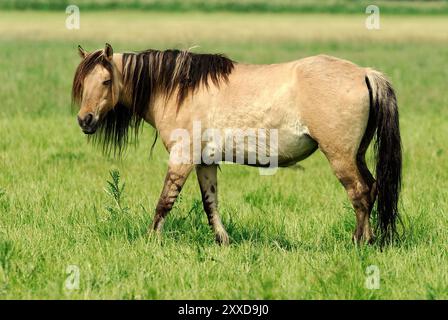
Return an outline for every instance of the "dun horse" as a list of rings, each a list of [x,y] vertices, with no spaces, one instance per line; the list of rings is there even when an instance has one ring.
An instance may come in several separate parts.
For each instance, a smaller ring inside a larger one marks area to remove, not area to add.
[[[95,141],[101,143],[106,152],[122,153],[132,133],[137,135],[143,120],[156,128],[167,151],[171,153],[180,141],[172,140],[172,132],[177,129],[192,133],[193,122],[200,121],[202,130],[209,128],[238,128],[244,130],[251,128],[275,129],[278,133],[277,166],[288,166],[306,158],[318,148],[325,154],[334,173],[344,187],[356,213],[356,228],[352,238],[357,242],[372,242],[374,238],[369,219],[376,199],[377,202],[377,226],[383,240],[390,240],[396,232],[397,210],[401,181],[401,142],[396,98],[390,82],[378,71],[360,67],[350,62],[329,56],[321,55],[281,64],[255,65],[237,63],[221,55],[192,53],[187,51],[171,50],[162,51],[150,50],[137,53],[115,53],[108,43],[104,49],[88,53],[79,46],[79,53],[82,59],[76,71],[72,91],[73,102],[79,105],[78,122],[84,133],[93,135]],[[165,182],[157,205],[151,230],[158,233],[191,171],[196,170],[205,211],[218,243],[227,245],[229,238],[218,214],[217,197],[217,163],[196,163],[191,159],[183,162],[169,161]],[[375,134],[376,180],[366,166],[365,153]],[[242,150],[244,157],[248,158],[249,150]],[[205,148],[209,144],[205,140],[200,147]],[[234,147],[233,154],[241,151]]]

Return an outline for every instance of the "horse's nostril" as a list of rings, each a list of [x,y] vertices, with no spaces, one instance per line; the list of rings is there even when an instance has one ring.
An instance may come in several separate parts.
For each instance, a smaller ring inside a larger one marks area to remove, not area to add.
[[[93,116],[90,112],[85,118],[84,123],[85,121],[85,125],[90,126],[92,124],[93,120]]]
[[[81,127],[88,127],[92,125],[94,121],[94,118],[92,113],[89,113],[83,118],[79,116],[77,118],[78,122]]]

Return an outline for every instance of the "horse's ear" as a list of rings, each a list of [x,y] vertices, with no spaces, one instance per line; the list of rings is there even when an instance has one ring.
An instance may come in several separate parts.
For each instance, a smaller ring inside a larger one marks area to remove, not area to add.
[[[89,53],[80,46],[82,45],[78,45],[78,53],[83,60],[88,54]]]
[[[113,54],[113,49],[111,45],[107,43],[105,45],[104,54],[106,58],[110,61],[112,60]]]

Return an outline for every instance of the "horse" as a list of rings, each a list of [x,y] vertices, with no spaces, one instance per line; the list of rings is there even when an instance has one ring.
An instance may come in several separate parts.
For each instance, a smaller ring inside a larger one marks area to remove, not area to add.
[[[345,189],[355,212],[356,226],[351,239],[356,243],[373,243],[378,236],[382,242],[395,239],[397,232],[398,208],[402,171],[402,152],[397,101],[393,87],[385,75],[373,69],[358,66],[349,61],[326,55],[318,55],[284,63],[259,65],[238,63],[221,54],[192,53],[188,50],[148,50],[137,52],[114,53],[112,46],[106,43],[104,49],[88,52],[78,45],[81,61],[76,70],[72,87],[72,103],[79,106],[77,120],[83,132],[103,147],[103,151],[120,155],[130,140],[138,137],[139,129],[144,121],[155,128],[170,156],[165,180],[150,229],[150,234],[159,234],[165,220],[190,173],[195,168],[202,196],[203,207],[217,242],[224,245],[229,244],[229,238],[218,212],[217,177],[218,161],[204,161],[203,157],[182,157],[183,161],[177,161],[171,156],[182,143],[172,135],[177,130],[192,135],[195,122],[201,124],[201,132],[210,128],[221,130],[236,128],[243,130],[254,128],[277,130],[277,140],[275,152],[276,167],[290,166],[308,157],[318,149],[325,155],[335,175]],[[245,161],[253,153],[257,154],[257,149],[245,142],[242,147],[229,144],[231,157],[226,157],[226,161],[234,162],[238,153]],[[224,154],[223,145],[207,139],[200,141],[199,151],[209,148],[215,156]],[[366,164],[365,154],[374,139],[375,178]],[[376,200],[376,227],[375,233],[370,224],[370,216]],[[196,147],[191,140],[186,144],[188,156]],[[249,165],[262,167],[267,165],[257,160]]]

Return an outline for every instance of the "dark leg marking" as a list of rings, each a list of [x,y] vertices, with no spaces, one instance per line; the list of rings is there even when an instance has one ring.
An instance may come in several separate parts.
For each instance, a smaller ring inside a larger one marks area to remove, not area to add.
[[[193,166],[179,167],[177,172],[173,169],[169,169],[165,178],[164,186],[157,205],[153,223],[152,228],[155,231],[160,231],[163,225],[164,220],[167,215],[171,210],[185,182],[192,167]],[[179,171],[183,173],[179,173]]]
[[[216,241],[221,244],[228,244],[229,240],[228,236],[223,226],[219,217],[218,209],[217,188],[217,178],[216,165],[207,166],[203,165],[197,165],[196,168],[199,183],[201,192],[204,210],[206,212],[209,224],[214,232],[215,233]]]

